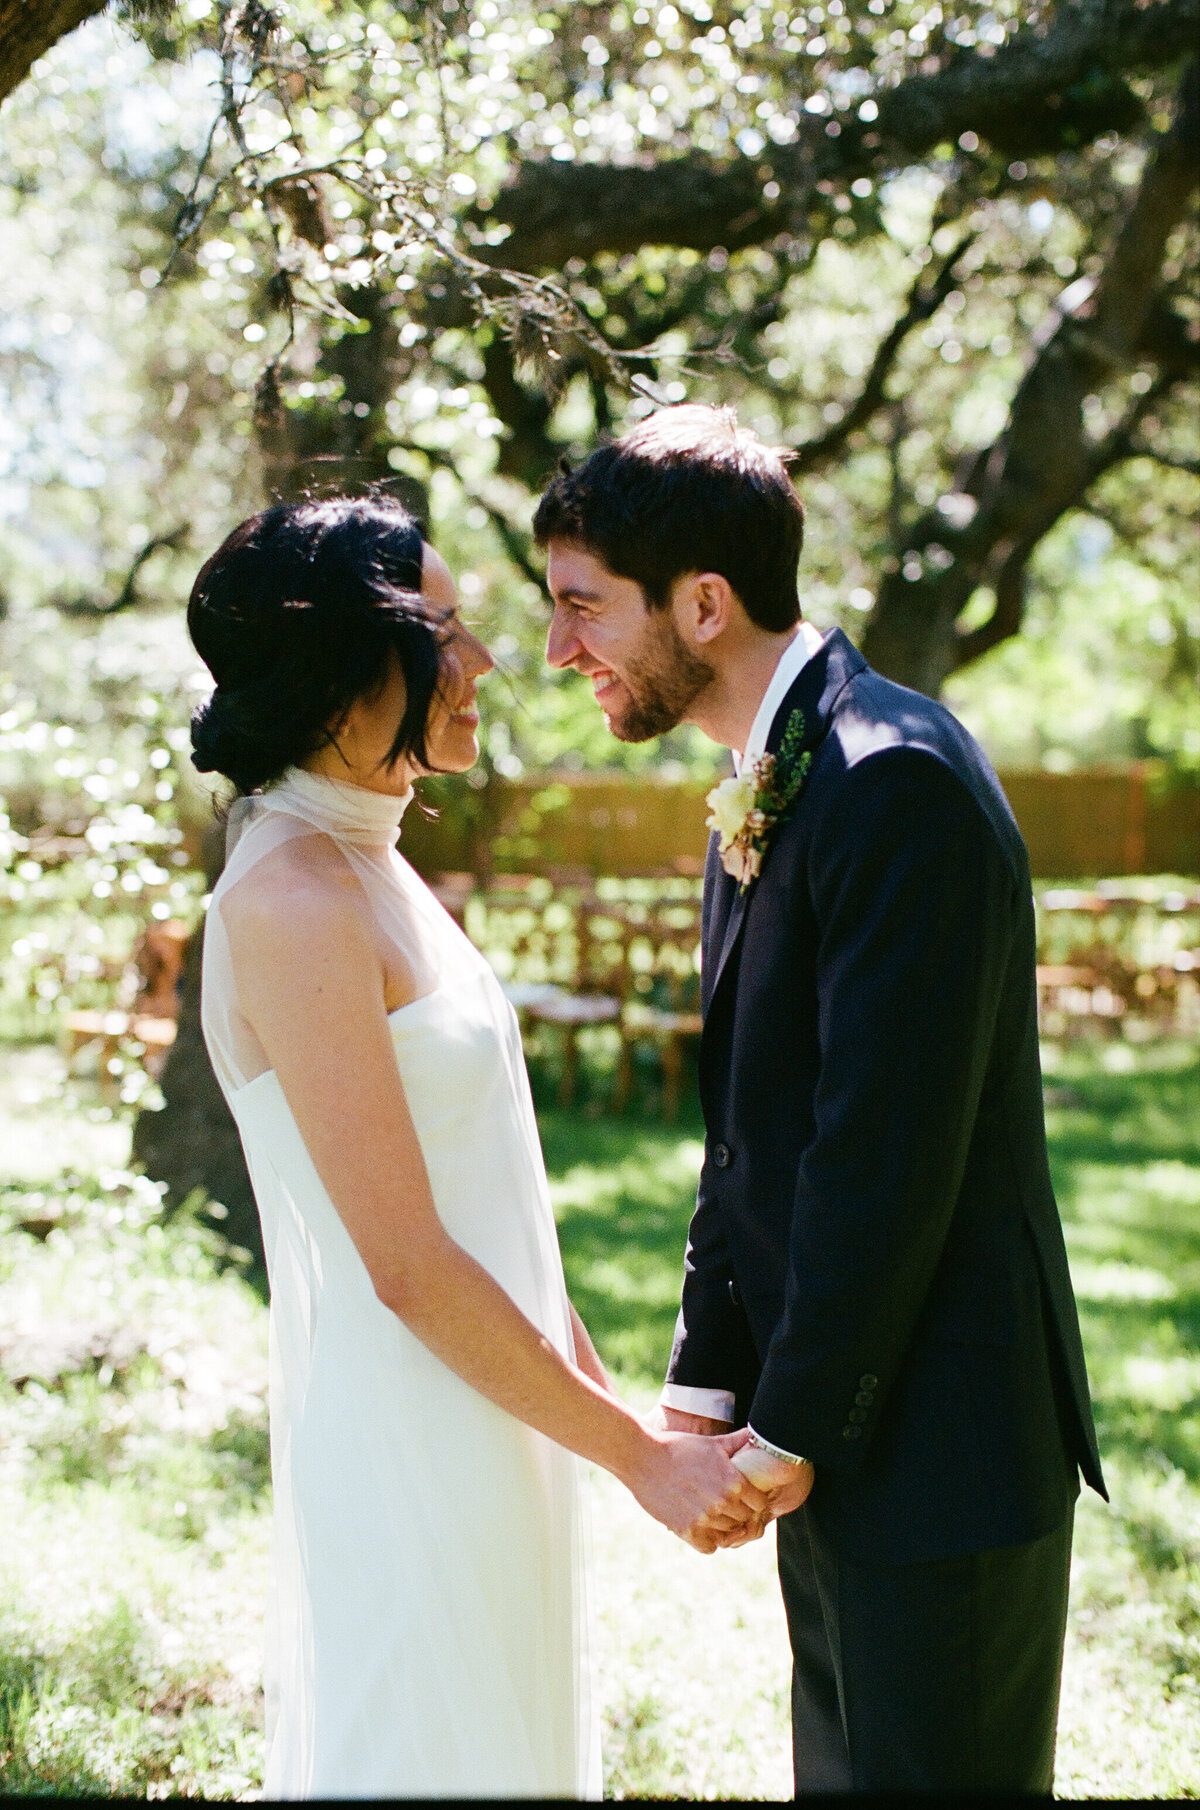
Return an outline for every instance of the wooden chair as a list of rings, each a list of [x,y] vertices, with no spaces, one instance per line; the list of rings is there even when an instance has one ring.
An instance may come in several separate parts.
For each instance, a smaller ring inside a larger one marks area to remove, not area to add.
[[[118,1058],[122,1044],[129,1040],[142,1047],[138,1051],[149,1074],[156,1076],[160,1072],[176,1036],[176,1019],[114,1011],[79,1010],[67,1014],[66,1031],[68,1072],[78,1072],[86,1056],[96,1060],[102,1081],[111,1073],[110,1064]]]
[[[663,1069],[663,1111],[668,1121],[675,1122],[680,1110],[687,1045],[698,1041],[702,1030],[699,997],[700,906],[688,901],[658,903],[641,914],[631,912],[625,924],[630,982],[620,1016],[621,1048],[613,1106],[623,1110],[632,1092],[634,1052],[636,1045],[650,1043],[657,1050]]]
[[[590,893],[570,904],[572,957],[572,969],[569,984],[555,984],[528,1000],[525,1011],[528,1022],[553,1026],[561,1035],[563,1055],[558,1101],[564,1106],[572,1103],[578,1087],[579,1035],[582,1030],[619,1022],[627,985],[627,954],[625,933],[618,916]],[[567,902],[559,899],[560,908]]]
[[[187,927],[177,920],[152,921],[145,929],[134,950],[130,965],[135,994],[130,1010],[75,1010],[66,1015],[65,1032],[68,1072],[77,1072],[85,1056],[96,1060],[101,1081],[107,1081],[123,1044],[132,1044],[149,1074],[158,1076],[175,1039],[183,972],[189,938]]]
[[[535,1023],[553,1026],[562,1036],[564,1049],[560,1098],[567,1104],[574,1098],[578,1078],[578,1032],[589,1025],[612,1020],[620,1005],[587,988],[586,929],[581,933],[579,898],[559,896],[544,875],[494,875],[480,901],[479,940],[497,972],[505,992],[517,1012],[524,1036]]]

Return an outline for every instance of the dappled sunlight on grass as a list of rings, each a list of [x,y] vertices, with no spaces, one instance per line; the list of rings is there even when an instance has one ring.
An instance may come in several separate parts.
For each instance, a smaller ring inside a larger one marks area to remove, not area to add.
[[[1108,1508],[1086,1492],[1079,1509],[1071,1630],[1065,1672],[1058,1789],[1063,1796],[1200,1795],[1200,1155],[1200,1061],[1194,1046],[1096,1044],[1046,1052],[1053,1169],[1066,1223],[1113,1502]],[[661,1381],[677,1303],[683,1246],[700,1160],[698,1124],[680,1130],[547,1112],[542,1125],[572,1295],[610,1362],[649,1393]],[[666,1680],[676,1660],[671,1638],[659,1636],[657,1660],[644,1654],[605,1678],[612,1735],[623,1757],[613,1772],[614,1789],[645,1793],[680,1791],[681,1714]],[[624,1561],[633,1575],[652,1563],[652,1539],[635,1516],[623,1525]],[[723,1568],[695,1586],[738,1597],[746,1585],[736,1570]],[[666,1572],[655,1584],[665,1625],[680,1626]],[[773,1648],[767,1696],[786,1684],[786,1647]],[[727,1657],[746,1664],[748,1642],[731,1633]],[[637,1621],[636,1606],[628,1603],[616,1619]],[[777,1732],[786,1725],[786,1704],[779,1698]]]
[[[94,1173],[103,1168],[122,1168],[128,1160],[130,1137],[128,1123],[92,1083],[65,1081],[62,1060],[56,1048],[35,1045],[21,1050],[19,1062],[14,1062],[9,1050],[1,1045],[9,1069],[8,1084],[0,1092],[0,1151],[4,1152],[0,1183],[50,1181],[76,1169]]]
[[[596,1472],[593,1493],[596,1643],[605,1731],[606,1795],[617,1797],[791,1797],[789,1680],[790,1656],[776,1573],[773,1534],[740,1550],[703,1558],[647,1518],[619,1483]]]
[[[61,1063],[45,1048],[10,1052],[0,1079],[0,1123],[10,1130],[0,1197],[0,1790],[27,1793],[252,1796],[262,1775],[261,1645],[270,1495],[265,1402],[267,1316],[209,1228],[185,1215],[160,1223],[156,1191],[126,1171],[128,1122],[105,1116],[94,1089],[61,1086]],[[1080,1499],[1057,1790],[1070,1796],[1200,1796],[1200,1057],[1194,1047],[1104,1045],[1047,1051],[1052,1156],[1077,1283],[1113,1504]],[[594,1608],[610,1795],[777,1797],[788,1793],[788,1650],[770,1540],[706,1561],[651,1523],[617,1483],[598,1475],[593,1492]],[[605,1117],[589,1102],[540,1114],[569,1287],[622,1389],[641,1407],[654,1400],[669,1350],[703,1137],[695,1112],[674,1128],[641,1116]]]
[[[607,1363],[644,1386],[658,1386],[665,1370],[678,1305],[685,1241],[704,1149],[699,1124],[678,1129],[621,1120],[584,1119],[561,1111],[543,1111],[540,1121],[568,1284],[573,1299]]]
[[[1157,1045],[1136,1052],[1117,1044],[1052,1054],[1049,1121],[1054,1176],[1064,1215],[1112,1503],[1109,1509],[1085,1496],[1080,1505],[1064,1695],[1059,1791],[1079,1796],[1194,1796],[1200,1793],[1200,1063],[1194,1046]]]
[[[1200,1528],[1196,1488],[1180,1470],[1134,1471],[1118,1460],[1108,1461],[1111,1509],[1088,1496],[1081,1500],[1077,1524],[1070,1621],[1065,1662],[1057,1787],[1060,1795],[1079,1797],[1193,1797],[1200,1794]]]
[[[203,1542],[173,1516],[147,1516],[141,1491],[92,1483],[76,1488],[17,1489],[9,1478],[0,1483],[0,1514],[5,1526],[4,1556],[0,1563],[0,1786],[18,1792],[239,1795],[261,1774],[261,1604],[265,1579],[267,1519],[260,1509],[224,1511],[218,1538]]]
[[[1054,1176],[1067,1230],[1103,1449],[1110,1460],[1141,1468],[1178,1467],[1200,1491],[1200,1065],[1192,1048],[1168,1045],[1145,1051],[1131,1070],[1124,1045],[1120,1062],[1107,1067],[1078,1055],[1062,1056],[1054,1079],[1072,1103],[1050,1110]]]
[[[0,1789],[23,1793],[235,1796],[252,1789],[261,1774],[261,1625],[269,1515],[265,1317],[258,1299],[222,1259],[219,1239],[185,1215],[161,1224],[158,1190],[127,1171],[128,1125],[56,1084],[51,1051],[9,1054],[0,1111],[17,1130],[0,1183],[0,1710]],[[72,1169],[50,1168],[56,1114]]]

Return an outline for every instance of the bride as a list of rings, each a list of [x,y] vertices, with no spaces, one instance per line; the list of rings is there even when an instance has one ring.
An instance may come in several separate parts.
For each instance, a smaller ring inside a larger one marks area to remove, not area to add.
[[[213,1062],[240,1131],[261,1215],[271,1284],[271,1442],[275,1496],[266,1797],[597,1797],[600,1788],[597,1728],[588,1666],[579,1457],[610,1469],[654,1517],[706,1550],[754,1532],[764,1501],[730,1462],[744,1434],[707,1438],[656,1432],[619,1401],[567,1296],[515,1018],[491,970],[393,847],[417,775],[468,769],[478,756],[475,687],[493,661],[457,616],[452,578],[407,513],[387,500],[339,498],[272,508],[239,526],[199,573],[188,609],[189,632],[216,685],[193,722],[194,764],[234,782],[228,863],[211,901],[206,933],[202,1021]]]

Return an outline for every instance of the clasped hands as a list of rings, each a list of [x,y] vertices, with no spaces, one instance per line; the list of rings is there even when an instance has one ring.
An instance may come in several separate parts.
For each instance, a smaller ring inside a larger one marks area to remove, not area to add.
[[[744,1428],[740,1443],[732,1450],[731,1463],[740,1474],[740,1482],[689,1527],[683,1537],[697,1550],[709,1555],[719,1549],[738,1547],[762,1536],[768,1523],[802,1506],[812,1488],[815,1473],[810,1463],[791,1464],[749,1443],[749,1430]],[[725,1423],[658,1405],[646,1419],[656,1431],[720,1436],[730,1434]]]

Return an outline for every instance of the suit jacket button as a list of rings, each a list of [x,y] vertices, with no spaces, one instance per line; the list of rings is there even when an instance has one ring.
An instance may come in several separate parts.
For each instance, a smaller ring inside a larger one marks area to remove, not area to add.
[[[717,1167],[723,1169],[729,1166],[731,1159],[731,1151],[725,1143],[719,1143],[714,1146],[713,1153],[713,1159]]]
[[[739,1308],[742,1306],[742,1299],[735,1280],[731,1279],[728,1286],[730,1300],[734,1307]]]
[[[856,1440],[862,1437],[863,1428],[859,1425],[845,1425],[842,1430],[842,1435],[845,1440]]]
[[[861,1391],[855,1397],[855,1402],[857,1406],[864,1408],[870,1407],[874,1399],[874,1395],[872,1391]]]
[[[856,1406],[849,1411],[848,1418],[849,1422],[856,1426],[860,1425],[865,1422],[868,1417],[866,1409]]]
[[[859,1377],[859,1388],[862,1390],[869,1390],[873,1391],[878,1385],[878,1377],[872,1373],[865,1373]]]

